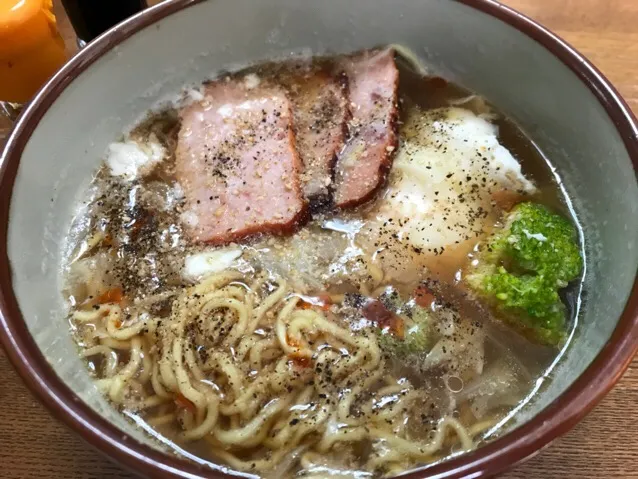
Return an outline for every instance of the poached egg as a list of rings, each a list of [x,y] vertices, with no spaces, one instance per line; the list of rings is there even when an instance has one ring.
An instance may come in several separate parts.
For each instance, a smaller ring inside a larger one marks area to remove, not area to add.
[[[441,257],[474,245],[490,228],[496,220],[498,211],[494,201],[495,195],[507,194],[522,195],[535,193],[535,185],[522,174],[520,163],[498,140],[498,128],[483,117],[463,108],[451,107],[425,111],[414,109],[401,128],[401,143],[390,174],[387,189],[372,211],[372,220],[359,236],[372,254],[384,257],[386,265],[406,264],[414,254],[426,258]]]

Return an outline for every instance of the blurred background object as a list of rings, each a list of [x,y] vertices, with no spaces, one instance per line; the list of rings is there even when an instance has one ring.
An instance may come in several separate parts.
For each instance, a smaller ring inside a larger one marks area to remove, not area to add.
[[[35,94],[40,87],[66,60],[65,46],[57,28],[56,17],[52,14],[52,0],[0,0],[0,101],[9,102],[13,104],[26,102]],[[11,109],[10,105],[6,107],[7,111]]]
[[[62,0],[66,16],[58,1],[54,7],[52,0],[0,0],[0,135],[4,137],[21,110],[23,104],[30,100],[44,83],[74,54],[78,46],[83,46],[106,30],[147,7],[147,0]],[[55,14],[63,20],[64,24],[59,29]],[[69,19],[75,34],[68,26]],[[65,39],[60,34],[60,30],[65,32]]]
[[[147,7],[147,0],[61,0],[78,38],[78,45],[82,46],[95,38],[112,26],[135,14]]]

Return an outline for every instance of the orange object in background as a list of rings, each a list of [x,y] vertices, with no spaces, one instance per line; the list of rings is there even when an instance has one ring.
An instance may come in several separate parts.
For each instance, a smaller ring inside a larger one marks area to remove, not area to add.
[[[52,0],[0,0],[0,101],[19,103],[26,103],[38,90],[62,65],[66,60],[64,43],[57,29],[56,19],[52,12]]]

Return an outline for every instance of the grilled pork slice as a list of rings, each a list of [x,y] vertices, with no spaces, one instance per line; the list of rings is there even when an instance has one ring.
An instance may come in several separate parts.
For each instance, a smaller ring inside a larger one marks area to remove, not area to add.
[[[398,115],[397,94],[399,74],[394,59],[394,51],[390,49],[379,51],[367,51],[343,59],[340,63],[348,78],[350,109],[352,117],[349,126],[349,135],[345,146],[338,156],[336,164],[334,202],[338,207],[345,208],[356,206],[370,199],[383,183],[390,168],[397,143],[396,123]]]
[[[331,197],[333,171],[337,156],[344,144],[349,115],[345,90],[336,78],[323,72],[317,72],[316,74],[305,78],[303,82],[297,83],[298,87],[292,89],[291,100],[293,104],[293,111],[296,136],[298,150],[304,166],[304,171],[301,178],[304,194],[312,204],[325,204]]]
[[[281,86],[285,89],[292,104],[293,114],[293,124],[297,147],[304,169],[301,179],[302,189],[312,208],[320,207],[331,202],[333,171],[337,156],[344,144],[348,126],[349,114],[345,75],[339,74],[335,75],[327,65],[304,61],[292,61],[263,67],[260,74],[265,84]]]
[[[244,82],[219,80],[205,86],[204,100],[186,107],[180,112],[181,122],[176,153],[176,176],[184,191],[186,202],[183,221],[192,241],[218,244],[240,239],[253,234],[267,232],[290,232],[303,215],[306,207],[300,184],[301,163],[296,150],[292,126],[291,105],[283,90],[272,87],[258,87],[249,89]]]

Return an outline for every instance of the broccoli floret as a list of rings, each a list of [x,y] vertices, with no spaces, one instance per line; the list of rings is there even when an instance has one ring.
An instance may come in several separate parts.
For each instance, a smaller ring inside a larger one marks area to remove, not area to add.
[[[565,334],[566,309],[559,296],[559,291],[581,274],[582,260],[575,229],[569,221],[539,204],[527,202],[516,206],[506,218],[504,227],[496,232],[479,251],[477,259],[466,279],[471,288],[495,308],[496,316],[518,329],[532,339],[544,344],[558,345],[563,341]]]
[[[514,264],[523,271],[529,271],[545,275],[556,280],[559,287],[565,287],[567,283],[577,278],[580,274],[582,263],[576,232],[572,224],[564,218],[551,212],[544,206],[532,203],[522,203],[512,213],[509,219],[510,227],[507,236],[502,239],[506,242],[504,253],[509,254]]]
[[[378,337],[381,349],[395,357],[404,358],[410,355],[428,351],[431,345],[430,318],[428,311],[418,305],[414,299],[406,302],[402,299],[398,291],[389,286],[380,296],[378,300],[370,300],[363,308],[364,316],[373,323]]]
[[[415,306],[410,316],[404,315],[399,316],[403,319],[402,336],[385,329],[378,329],[379,341],[381,349],[391,354],[395,357],[402,358],[412,355],[428,351],[431,346],[431,336],[429,332],[429,315],[425,309]]]

